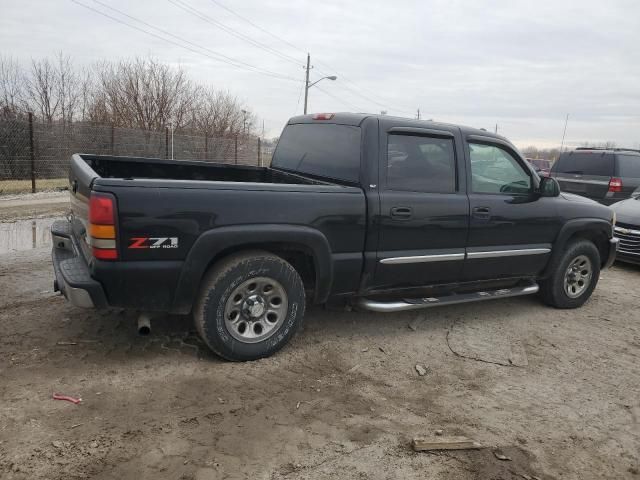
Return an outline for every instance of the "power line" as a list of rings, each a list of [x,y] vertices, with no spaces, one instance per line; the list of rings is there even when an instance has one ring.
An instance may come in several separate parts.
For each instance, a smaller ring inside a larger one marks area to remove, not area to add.
[[[274,49],[254,40],[246,35],[242,34],[214,19],[182,0],[167,0],[171,3],[185,11],[213,25],[218,27],[231,34],[250,43],[251,44],[268,52],[290,61],[299,66],[299,62],[294,58],[288,55],[282,53]],[[334,96],[322,89],[324,93],[344,104],[353,106],[354,105],[335,96]],[[299,96],[296,107],[296,110],[299,103],[300,96]],[[223,6],[226,10],[231,11],[231,10]],[[358,107],[355,108],[362,111]]]
[[[104,3],[98,0],[92,0],[96,3],[120,14],[121,15],[147,26],[195,47],[208,51],[215,56],[225,58],[235,66],[243,65],[249,68],[276,78],[281,78],[295,81],[299,81],[297,79],[261,68],[218,52],[206,47],[197,44],[165,30],[150,24],[142,20]],[[222,60],[225,63],[229,63]]]
[[[255,28],[280,41],[292,48],[293,48],[304,54],[305,54],[304,50],[279,36],[261,27],[249,19],[243,16],[231,9],[227,7],[220,2],[216,0],[210,0],[215,4],[222,8],[228,12],[241,19],[251,25]]]
[[[339,102],[348,106],[356,111],[360,112],[364,112],[365,110],[349,102],[348,102],[341,98],[331,93],[316,85],[315,88],[323,93],[328,96]]]
[[[243,34],[228,26],[214,19],[201,11],[181,0],[168,0],[170,3],[210,24],[219,28],[226,32],[267,52],[277,56],[282,59],[299,66],[302,63],[297,59],[264,44],[248,36]]]
[[[326,68],[339,75],[341,82],[337,85],[347,90],[363,99],[380,107],[387,109],[389,109],[390,102],[383,103],[373,99],[369,96],[365,95],[360,91],[363,89],[341,73],[325,63]],[[281,37],[261,27],[254,22],[221,3],[219,0],[211,0],[211,2],[217,5],[221,8],[237,17],[264,33],[282,42],[292,48],[302,53],[307,54],[301,48]],[[413,111],[409,109],[403,109],[393,108],[393,110],[412,116],[413,116]],[[353,85],[353,87],[346,85],[342,82],[343,80]],[[326,75],[330,75],[330,73],[317,69],[322,73]],[[369,95],[377,95],[370,92]]]
[[[361,92],[361,90],[365,90],[360,86],[359,86],[343,74],[339,74],[341,81],[339,86],[340,86],[351,92],[356,95],[382,108],[389,109],[390,103],[382,103],[368,96]],[[403,113],[407,115],[413,115],[413,111],[406,109],[393,108],[391,109]],[[323,65],[331,71],[336,71],[332,67],[331,69],[329,65],[318,62],[321,65]],[[317,70],[322,73],[328,74],[327,72],[320,68]],[[353,86],[352,88],[344,83],[345,81]]]
[[[209,54],[203,52],[134,25],[76,0],[71,0],[72,2],[96,13],[128,27],[184,49],[222,63],[228,64],[237,68],[243,69],[280,79],[298,82],[297,79],[266,70],[214,51],[206,47],[201,46],[180,37],[127,14],[96,0],[93,1],[124,16],[179,40],[179,41],[203,50],[210,52]]]

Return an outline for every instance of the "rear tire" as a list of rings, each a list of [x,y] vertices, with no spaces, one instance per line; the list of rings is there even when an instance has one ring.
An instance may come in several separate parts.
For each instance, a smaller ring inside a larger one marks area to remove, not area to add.
[[[556,308],[565,309],[577,308],[581,306],[589,299],[599,280],[601,260],[598,248],[589,240],[576,240],[569,245],[563,254],[552,261],[550,277],[540,282],[540,296],[545,303]]]
[[[295,269],[282,258],[264,251],[250,251],[231,255],[214,266],[204,277],[199,295],[193,310],[194,323],[202,339],[213,352],[227,360],[238,361],[254,360],[272,355],[284,346],[302,324],[305,307],[305,295],[303,282]]]

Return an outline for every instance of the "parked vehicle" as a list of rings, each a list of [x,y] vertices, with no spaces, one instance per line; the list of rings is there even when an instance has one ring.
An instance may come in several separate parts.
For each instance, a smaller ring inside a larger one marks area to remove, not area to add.
[[[558,180],[562,191],[573,193],[593,199],[605,205],[609,205],[629,197],[634,190],[640,186],[640,150],[614,148],[612,149],[578,148],[573,151],[562,153],[551,169],[551,175]]]
[[[535,170],[538,175],[543,176],[549,176],[552,163],[550,160],[542,159],[535,159],[527,158],[527,161],[533,166]]]
[[[637,189],[629,199],[613,204],[611,207],[617,215],[618,220],[614,230],[614,236],[619,238],[619,246],[617,259],[624,262],[640,264],[640,189]]]
[[[348,302],[368,311],[393,312],[540,292],[543,302],[558,308],[578,308],[592,295],[602,269],[614,262],[617,240],[613,236],[613,211],[584,198],[561,192],[555,179],[537,177],[514,146],[503,137],[467,127],[384,116],[342,113],[292,117],[283,131],[269,168],[209,163],[77,154],[72,156],[70,174],[71,218],[52,226],[55,285],[73,304],[86,307],[118,306],[145,312],[191,313],[201,337],[214,352],[230,360],[249,360],[270,355],[285,345],[302,323],[306,303]]]

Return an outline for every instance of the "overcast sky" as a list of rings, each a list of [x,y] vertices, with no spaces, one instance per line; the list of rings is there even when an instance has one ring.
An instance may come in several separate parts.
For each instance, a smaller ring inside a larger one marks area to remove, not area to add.
[[[266,136],[276,136],[289,116],[302,113],[305,51],[312,55],[311,80],[335,74],[338,81],[324,80],[310,90],[310,112],[361,111],[411,116],[420,108],[422,118],[447,121],[498,130],[518,145],[559,146],[566,113],[570,113],[566,143],[615,141],[619,146],[640,146],[640,3],[636,0],[525,1],[385,0],[235,0],[99,0],[105,4],[169,33],[162,33],[91,0],[76,1],[176,43],[172,44],[95,13],[70,0],[0,0],[0,53],[12,55],[24,62],[63,51],[82,64],[150,54],[165,62],[182,65],[193,79],[232,92],[248,105],[265,124]],[[287,78],[278,78],[221,62],[218,54]],[[223,5],[254,23],[256,27],[222,7]]]

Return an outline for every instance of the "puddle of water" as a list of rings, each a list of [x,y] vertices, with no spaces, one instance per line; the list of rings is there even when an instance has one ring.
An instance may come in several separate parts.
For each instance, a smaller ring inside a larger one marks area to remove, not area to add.
[[[49,218],[25,220],[4,223],[0,223],[0,254],[4,254],[16,251],[20,251],[49,246],[51,245],[50,227],[55,221],[60,219],[60,217],[55,218]]]

